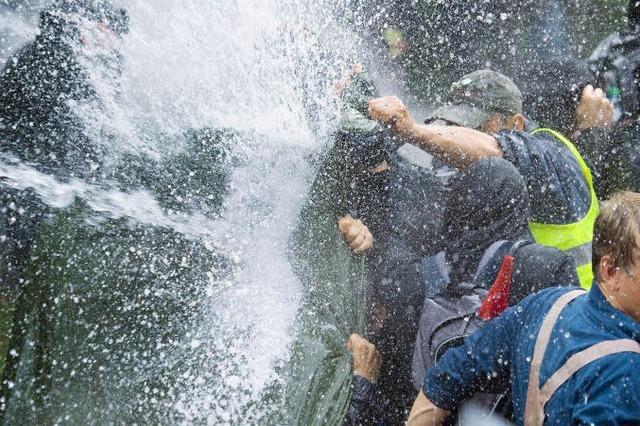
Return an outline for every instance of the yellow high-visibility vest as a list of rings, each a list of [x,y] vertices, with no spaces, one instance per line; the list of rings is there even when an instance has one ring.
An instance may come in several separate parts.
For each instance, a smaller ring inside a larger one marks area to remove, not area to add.
[[[533,135],[544,132],[550,134],[556,139],[564,143],[574,156],[583,174],[589,189],[591,199],[589,209],[585,216],[576,222],[565,224],[549,224],[530,221],[529,228],[535,241],[539,244],[556,248],[571,255],[576,260],[577,272],[581,286],[586,289],[590,288],[593,280],[592,263],[592,245],[594,224],[599,212],[599,206],[590,170],[572,142],[560,133],[551,129],[542,128],[534,131]]]

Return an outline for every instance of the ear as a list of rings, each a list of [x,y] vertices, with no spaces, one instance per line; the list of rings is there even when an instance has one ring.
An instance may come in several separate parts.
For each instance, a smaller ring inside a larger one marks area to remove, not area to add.
[[[617,267],[613,258],[609,255],[605,255],[600,258],[599,265],[599,273],[598,279],[601,283],[606,285],[610,288],[618,285],[618,276],[621,272],[620,268]]]
[[[507,121],[505,124],[505,119],[498,113],[494,113],[489,119],[482,124],[478,130],[482,131],[482,132],[490,134],[495,133],[501,130],[506,128],[510,128],[510,123]]]
[[[519,113],[512,116],[509,121],[509,124],[511,128],[517,131],[523,131],[525,128],[525,119],[523,115]]]

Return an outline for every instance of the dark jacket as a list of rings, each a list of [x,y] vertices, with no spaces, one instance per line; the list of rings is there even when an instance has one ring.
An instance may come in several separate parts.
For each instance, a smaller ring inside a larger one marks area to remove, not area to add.
[[[531,202],[531,219],[536,222],[552,224],[564,224],[574,222],[584,217],[590,206],[591,198],[586,181],[573,154],[566,147],[563,143],[546,134],[542,134],[533,136],[527,133],[512,131],[502,131],[497,134],[496,138],[503,153],[503,158],[513,164],[525,180]]]
[[[102,146],[110,137],[102,134],[101,143],[95,143],[86,133],[83,120],[76,114],[74,107],[89,102],[95,106],[100,100],[79,55],[83,48],[78,26],[70,16],[79,16],[107,23],[118,33],[126,32],[126,12],[111,8],[101,2],[76,2],[64,0],[41,13],[40,32],[35,39],[9,58],[0,72],[0,161],[7,161],[7,156],[27,163],[37,170],[63,180],[70,177],[91,178],[99,175]],[[0,190],[0,206],[4,213],[0,223],[0,232],[7,238],[0,242],[0,253],[5,261],[0,269],[0,289],[14,288],[20,284],[24,259],[35,237],[37,226],[48,214],[48,208],[29,190],[20,191],[3,186]],[[101,66],[119,75],[119,57],[115,51],[109,59],[99,58]]]
[[[428,295],[430,290],[436,292],[423,300],[428,309],[423,308],[418,331],[409,323],[404,324],[404,329],[413,329],[413,341],[409,342],[396,338],[392,342],[404,345],[391,354],[397,364],[403,360],[402,354],[411,349],[413,360],[405,360],[404,364],[394,366],[393,379],[400,380],[407,375],[412,383],[421,383],[425,373],[437,361],[431,344],[436,325],[444,319],[441,315],[461,318],[476,311],[482,299],[495,280],[503,260],[515,243],[511,241],[498,241],[489,247],[480,261],[473,281],[462,288],[454,295],[447,294],[445,290],[451,282],[446,269],[443,254],[423,259],[421,275]],[[537,244],[520,245],[514,254],[515,258],[509,297],[509,305],[513,305],[532,292],[563,282],[575,285],[579,282],[576,274],[575,265],[571,257],[555,249],[541,246]],[[375,409],[380,405],[389,404],[389,396],[385,394],[389,389],[375,385],[358,376],[353,376],[352,381],[353,394],[347,418],[347,424],[354,424],[385,416]],[[480,319],[464,320],[468,324],[474,323],[474,329],[483,325]],[[412,402],[415,397],[415,390],[412,386],[407,392]],[[394,409],[402,411],[401,407],[387,407],[388,412]],[[401,415],[396,418],[400,422],[404,420]],[[402,334],[399,327],[394,333]]]

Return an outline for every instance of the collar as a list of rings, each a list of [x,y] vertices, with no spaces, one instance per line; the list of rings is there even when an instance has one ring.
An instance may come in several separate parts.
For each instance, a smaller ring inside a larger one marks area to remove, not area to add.
[[[626,335],[628,335],[635,340],[640,340],[640,324],[631,317],[618,309],[614,308],[606,299],[599,287],[596,281],[594,281],[588,296],[588,306],[594,309],[600,319],[604,322],[612,324]]]

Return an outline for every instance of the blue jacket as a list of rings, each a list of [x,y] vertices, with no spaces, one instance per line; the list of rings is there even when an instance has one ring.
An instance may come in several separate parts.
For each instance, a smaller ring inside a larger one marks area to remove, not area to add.
[[[523,424],[530,364],[538,332],[545,315],[557,299],[572,288],[554,287],[530,296],[495,319],[467,339],[462,346],[449,350],[437,365],[427,373],[423,386],[424,394],[440,408],[451,410],[456,408],[470,396],[479,391],[506,391],[511,386],[516,423]],[[640,355],[635,353],[620,353],[602,358],[584,367],[562,385],[546,405],[547,424],[640,424]],[[548,348],[541,365],[540,386],[573,354],[601,341],[625,338],[640,341],[640,324],[620,311],[613,308],[604,298],[597,285],[593,285],[590,292],[577,298],[565,308],[553,330]]]

